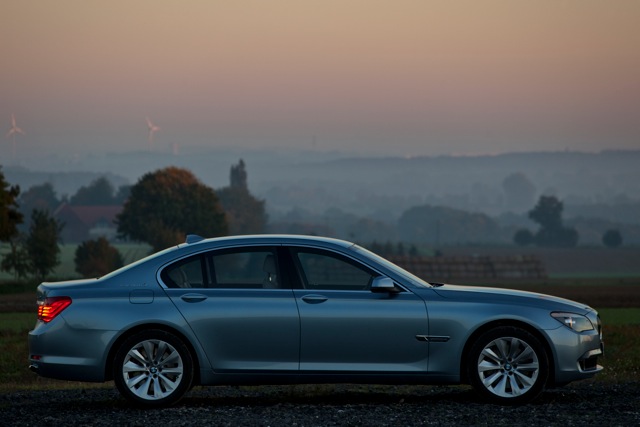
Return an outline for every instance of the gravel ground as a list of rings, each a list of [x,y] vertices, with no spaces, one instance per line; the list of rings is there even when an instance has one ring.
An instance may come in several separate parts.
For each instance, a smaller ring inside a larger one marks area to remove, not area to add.
[[[171,426],[213,425],[218,426],[415,426],[423,425],[490,426],[502,425],[553,426],[625,426],[640,425],[640,387],[639,383],[605,384],[591,381],[573,384],[566,387],[546,391],[533,403],[519,407],[505,407],[480,403],[469,387],[361,386],[356,385],[314,386],[222,387],[195,388],[175,406],[167,409],[141,410],[129,405],[112,389],[58,390],[24,391],[0,395],[0,423],[5,426],[81,425],[94,426],[113,425],[146,426],[154,425]]]

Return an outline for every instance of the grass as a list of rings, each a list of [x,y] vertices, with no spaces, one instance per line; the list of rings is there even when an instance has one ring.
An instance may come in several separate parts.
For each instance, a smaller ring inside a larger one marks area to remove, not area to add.
[[[35,312],[27,313],[17,313],[0,313],[0,393],[9,393],[17,390],[32,389],[89,388],[102,387],[110,387],[110,384],[81,383],[53,380],[39,377],[27,369],[28,355],[27,334],[35,325]],[[597,381],[616,383],[632,381],[640,381],[640,354],[637,350],[640,346],[640,308],[603,308],[600,312],[604,325],[605,357],[599,362],[605,366],[605,370],[596,377]]]

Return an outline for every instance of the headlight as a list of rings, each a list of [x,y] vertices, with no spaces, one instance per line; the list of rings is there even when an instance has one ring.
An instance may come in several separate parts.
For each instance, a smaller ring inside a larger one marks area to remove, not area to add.
[[[573,313],[561,312],[552,312],[550,315],[564,325],[577,332],[582,332],[587,331],[594,330],[594,327],[590,320],[585,316]]]

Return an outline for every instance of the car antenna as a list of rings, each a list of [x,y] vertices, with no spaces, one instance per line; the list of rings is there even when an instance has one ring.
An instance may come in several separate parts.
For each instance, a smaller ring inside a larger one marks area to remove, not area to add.
[[[199,242],[203,240],[204,240],[204,238],[198,235],[194,234],[188,234],[186,237],[186,242],[187,244],[191,244]]]

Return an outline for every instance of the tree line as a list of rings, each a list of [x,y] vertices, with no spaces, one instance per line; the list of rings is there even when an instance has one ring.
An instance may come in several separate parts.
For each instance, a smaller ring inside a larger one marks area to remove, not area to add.
[[[200,234],[207,237],[215,237],[230,234],[259,234],[265,231],[267,219],[264,202],[254,197],[248,190],[245,162],[241,160],[230,169],[230,185],[217,191],[200,182],[190,171],[175,167],[169,167],[145,174],[132,187],[121,187],[116,193],[107,179],[101,178],[82,188],[65,203],[84,205],[123,204],[123,208],[116,220],[119,239],[149,243],[155,252],[183,242],[187,233]],[[58,201],[50,184],[33,187],[20,197],[20,187],[9,185],[0,169],[0,241],[9,243],[9,252],[3,256],[0,269],[13,273],[16,278],[22,278],[32,275],[41,281],[59,265],[60,233],[65,225],[54,218],[51,211]],[[80,243],[75,254],[76,271],[86,277],[99,276],[123,265],[122,256],[104,237]],[[22,213],[19,204],[21,199],[29,209],[26,215]]]
[[[13,273],[17,279],[31,275],[43,280],[59,263],[59,245],[61,231],[65,225],[53,217],[52,210],[61,203],[76,205],[120,205],[124,207],[116,219],[118,238],[147,243],[156,251],[181,243],[187,233],[199,234],[208,238],[232,234],[258,234],[266,231],[267,219],[264,200],[257,199],[248,190],[246,165],[242,159],[238,164],[230,166],[229,186],[215,190],[199,181],[190,171],[173,166],[145,174],[133,185],[115,189],[106,178],[100,178],[81,188],[71,197],[58,199],[50,183],[32,187],[21,195],[20,187],[9,185],[0,168],[0,241],[8,242],[9,250],[3,257],[0,268]],[[490,239],[501,231],[495,220],[485,214],[469,212],[442,206],[423,205],[410,208],[404,212],[398,222],[398,241],[430,243],[437,249],[442,243],[454,241],[471,243]],[[572,247],[577,245],[579,235],[575,228],[566,226],[562,218],[563,202],[553,196],[541,196],[534,207],[528,213],[529,219],[540,226],[535,232],[522,227],[513,234],[513,242],[520,246],[533,245],[544,247]],[[85,241],[79,245],[75,255],[76,271],[84,276],[100,276],[122,265],[122,257],[106,238]],[[406,249],[402,243],[377,243],[375,235],[384,236],[385,223],[370,219],[357,220],[348,233],[352,240],[375,239],[367,246],[381,255],[403,254],[414,255],[418,252],[414,245]],[[602,235],[602,243],[615,248],[623,243],[619,230],[609,229]],[[522,179],[515,175],[508,182],[514,193],[528,189]],[[345,224],[355,221],[338,211],[332,211],[333,222]],[[287,232],[314,234],[313,230],[300,229]],[[520,203],[531,198],[531,191],[527,191],[527,195]]]

